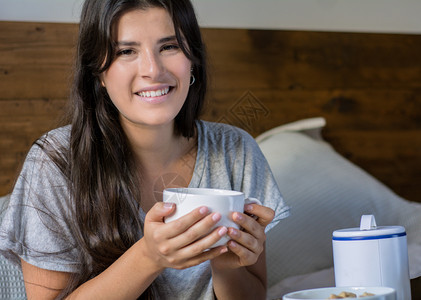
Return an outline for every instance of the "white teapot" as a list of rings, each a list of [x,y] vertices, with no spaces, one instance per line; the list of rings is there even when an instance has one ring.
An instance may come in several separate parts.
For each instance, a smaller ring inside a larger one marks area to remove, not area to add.
[[[360,228],[355,228],[343,229],[334,231],[332,236],[335,281],[336,287],[357,286],[380,286],[391,287],[395,289],[397,294],[397,300],[410,300],[411,296],[408,259],[407,240],[405,228],[401,226],[376,226],[374,215],[363,215],[361,219]]]

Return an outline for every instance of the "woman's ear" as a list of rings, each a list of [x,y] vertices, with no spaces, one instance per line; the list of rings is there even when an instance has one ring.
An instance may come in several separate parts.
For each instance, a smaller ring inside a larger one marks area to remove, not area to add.
[[[100,82],[102,87],[106,88],[105,82],[103,76],[103,74],[100,74],[98,77],[98,78]]]

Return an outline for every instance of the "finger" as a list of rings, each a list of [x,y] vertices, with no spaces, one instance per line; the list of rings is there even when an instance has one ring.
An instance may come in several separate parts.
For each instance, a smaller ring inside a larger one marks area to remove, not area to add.
[[[229,250],[231,251],[239,257],[239,264],[242,266],[246,266],[251,265],[256,263],[259,256],[259,254],[256,254],[240,244],[232,240],[230,241],[229,241],[227,245]]]
[[[175,237],[185,232],[194,224],[205,217],[209,214],[209,210],[206,206],[202,206],[179,218],[168,223],[167,222],[168,237],[171,238]]]
[[[180,253],[183,255],[195,256],[201,254],[202,252],[206,252],[209,251],[210,247],[220,240],[221,238],[227,234],[228,230],[227,228],[223,226],[224,227],[219,227],[214,229],[211,233],[207,235],[202,237],[194,242],[188,245],[181,249],[180,248]]]
[[[247,232],[257,239],[265,239],[265,238],[264,230],[265,226],[262,226],[257,220],[250,216],[239,212],[233,212],[232,217],[233,221],[243,228],[243,230]]]
[[[209,260],[211,260],[229,251],[227,246],[220,246],[207,250],[209,251],[202,252],[199,254],[189,259],[179,266],[175,266],[174,268],[179,269],[189,268],[190,267],[195,266]]]
[[[164,202],[158,202],[152,207],[146,215],[145,220],[145,222],[163,222],[164,218],[165,217],[170,215],[175,209],[175,205],[174,203]]]
[[[220,221],[221,217],[221,213],[213,213],[200,220],[194,224],[181,234],[173,238],[172,242],[175,247],[180,248],[184,247],[202,238],[201,244],[206,243],[207,240],[218,239],[209,245],[205,244],[204,246],[206,250],[209,246],[217,241],[220,237],[225,235],[227,231],[226,227],[220,228],[216,232],[220,234],[219,236],[215,232],[207,239],[203,239],[203,237],[208,236],[215,227],[218,222]],[[198,251],[196,254],[201,252]]]
[[[259,240],[255,238],[255,237],[248,233],[234,228],[229,228],[228,232],[228,236],[234,241],[251,251],[251,252],[259,254],[263,251],[263,244],[259,242]]]
[[[275,212],[271,208],[264,206],[256,204],[246,204],[244,208],[245,213],[256,216],[257,218],[258,223],[265,227],[272,221],[275,215]]]

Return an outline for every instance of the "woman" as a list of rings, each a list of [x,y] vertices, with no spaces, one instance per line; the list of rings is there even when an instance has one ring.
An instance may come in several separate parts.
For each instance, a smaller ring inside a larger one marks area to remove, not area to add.
[[[70,125],[53,130],[38,140],[30,150],[11,197],[10,204],[1,226],[1,253],[22,266],[28,299],[135,299],[140,297],[158,299],[212,299],[265,299],[266,275],[264,250],[265,232],[288,213],[266,162],[253,139],[244,132],[231,126],[199,121],[206,89],[206,69],[203,43],[191,3],[187,0],[87,0],[82,10],[72,100]],[[221,227],[210,232],[210,228],[222,217],[217,213],[210,213],[206,207],[199,208],[179,220],[166,224],[162,221],[175,210],[175,204],[162,204],[162,187],[179,186],[223,188],[243,191],[247,196],[259,198],[265,206],[253,204],[245,207],[245,214],[234,213],[232,218],[243,230]],[[204,251],[227,233],[231,239],[228,245]]]

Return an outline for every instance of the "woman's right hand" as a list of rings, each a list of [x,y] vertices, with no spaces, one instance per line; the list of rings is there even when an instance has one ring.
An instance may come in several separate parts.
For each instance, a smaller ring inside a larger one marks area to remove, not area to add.
[[[157,202],[149,211],[146,216],[144,226],[144,236],[142,239],[146,249],[144,255],[148,256],[157,266],[162,269],[166,268],[183,269],[197,265],[203,262],[214,258],[228,251],[227,246],[222,246],[204,251],[226,234],[228,228],[222,227],[215,228],[211,233],[211,228],[220,220],[221,216],[219,213],[209,213],[208,207],[199,207],[188,214],[178,219],[168,223],[164,223],[164,218],[172,213],[175,209],[175,203],[169,203]]]

